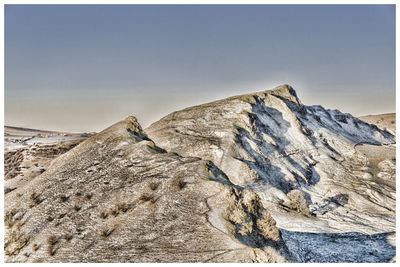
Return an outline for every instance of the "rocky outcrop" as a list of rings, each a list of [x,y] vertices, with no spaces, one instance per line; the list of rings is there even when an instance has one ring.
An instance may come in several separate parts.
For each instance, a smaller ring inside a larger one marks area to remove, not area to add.
[[[12,153],[8,162],[5,201],[5,256],[7,262],[292,262],[382,262],[395,261],[395,137],[387,131],[336,110],[327,110],[320,106],[303,106],[292,86],[284,85],[271,90],[247,95],[237,96],[172,113],[143,130],[136,118],[131,116],[80,143],[54,158],[43,159],[54,152],[42,147],[29,150],[29,156],[42,158],[45,170],[26,179],[21,174],[28,149]]]
[[[393,256],[394,247],[395,215],[394,150],[395,138],[391,133],[336,110],[327,110],[320,106],[305,106],[299,100],[294,89],[287,85],[283,85],[272,90],[248,95],[239,96],[185,109],[171,114],[152,124],[145,132],[161,147],[169,151],[176,151],[185,156],[195,156],[212,161],[230,178],[232,183],[254,191],[260,196],[261,201],[276,221],[278,228],[295,234],[285,234],[287,242],[300,236],[294,233],[318,234],[307,236],[317,238],[319,234],[359,233],[372,243],[373,235],[383,234],[387,236],[386,241],[391,249],[389,255]],[[362,255],[358,259],[348,258],[344,253],[335,261],[363,261]],[[333,235],[324,243],[327,248],[335,243],[340,236]],[[372,147],[375,154],[385,154],[379,159],[365,152],[365,147]],[[361,255],[369,253],[365,246],[360,245],[357,253]],[[302,255],[294,255],[297,259],[306,260]],[[291,251],[296,254],[306,251]]]
[[[211,162],[194,157],[183,157],[175,153],[170,153],[158,147],[144,132],[134,117],[129,117],[83,142],[68,152],[55,159],[44,173],[7,194],[5,214],[6,219],[5,253],[7,262],[254,262],[278,262],[287,261],[287,250],[273,219],[262,205],[257,194],[231,183],[225,174]]]

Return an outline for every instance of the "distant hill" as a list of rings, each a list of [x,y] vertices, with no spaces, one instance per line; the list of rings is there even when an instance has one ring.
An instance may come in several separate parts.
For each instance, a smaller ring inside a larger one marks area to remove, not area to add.
[[[396,134],[396,114],[394,113],[387,113],[385,114],[370,115],[358,117],[362,120],[368,123],[373,124],[384,130],[386,130],[392,133],[392,134]]]

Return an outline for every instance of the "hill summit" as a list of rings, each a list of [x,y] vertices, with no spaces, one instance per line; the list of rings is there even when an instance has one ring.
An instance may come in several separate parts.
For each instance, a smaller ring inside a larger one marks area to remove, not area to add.
[[[233,97],[185,109],[170,114],[143,130],[135,117],[130,116],[86,140],[53,160],[46,171],[5,194],[5,253],[7,262],[295,262],[387,262],[395,258],[395,137],[390,133],[337,110],[327,110],[320,106],[306,106],[301,103],[294,89],[288,85],[282,85],[272,90]]]

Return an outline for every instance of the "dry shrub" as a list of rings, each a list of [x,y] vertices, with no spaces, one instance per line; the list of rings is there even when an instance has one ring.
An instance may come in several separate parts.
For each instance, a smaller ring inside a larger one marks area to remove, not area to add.
[[[107,213],[103,211],[103,212],[100,213],[100,217],[103,219],[106,219],[109,215],[109,213]]]
[[[183,179],[178,179],[177,184],[178,188],[181,190],[187,185],[187,181],[186,183]]]
[[[115,228],[111,228],[113,229],[106,229],[102,230],[101,235],[106,238],[112,234],[115,230]]]
[[[143,193],[139,198],[139,200],[143,201],[147,202],[145,201],[150,201],[153,197],[153,195],[151,194]]]
[[[159,187],[159,183],[153,183],[155,182],[151,183],[150,184],[150,189],[154,191]]]
[[[60,198],[62,202],[67,202],[68,201],[70,197],[65,195],[61,195]]]
[[[32,248],[33,248],[34,251],[37,251],[41,246],[41,244],[37,244],[35,243]]]

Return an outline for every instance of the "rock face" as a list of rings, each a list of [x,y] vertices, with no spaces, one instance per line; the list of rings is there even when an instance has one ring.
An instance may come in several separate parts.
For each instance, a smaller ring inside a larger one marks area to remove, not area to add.
[[[299,100],[294,89],[287,85],[283,85],[272,90],[249,95],[238,96],[174,112],[149,127],[146,132],[159,146],[169,151],[175,151],[184,156],[194,156],[213,161],[229,178],[232,183],[254,191],[259,195],[263,204],[270,212],[280,229],[284,231],[283,239],[288,245],[289,250],[298,243],[308,242],[309,246],[291,251],[297,261],[320,261],[325,262],[348,261],[389,261],[395,256],[394,240],[395,226],[395,137],[390,133],[337,110],[327,110],[320,106],[304,106]],[[342,242],[338,248],[338,240],[351,239],[353,242]],[[376,234],[382,234],[380,240],[376,242]],[[366,242],[374,244],[368,247],[361,244]],[[336,248],[340,253],[328,253]],[[358,244],[351,235],[357,235]],[[315,240],[325,240],[322,243]]]
[[[130,117],[89,138],[52,161],[43,173],[19,184],[5,194],[5,253],[7,262],[286,262],[386,262],[395,260],[395,138],[391,133],[336,110],[326,110],[319,106],[306,106],[301,103],[292,87],[285,85],[269,91],[233,97],[172,113],[143,130],[134,117]],[[11,173],[19,162],[18,152],[9,168]]]

